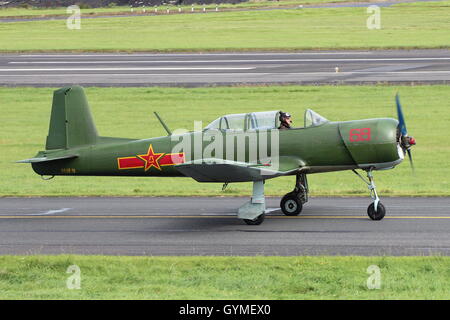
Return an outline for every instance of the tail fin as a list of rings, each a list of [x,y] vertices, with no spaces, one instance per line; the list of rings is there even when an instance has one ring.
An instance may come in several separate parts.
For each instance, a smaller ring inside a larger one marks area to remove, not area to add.
[[[98,133],[92,117],[86,96],[82,87],[78,86],[72,86],[59,89],[54,92],[51,116],[49,131],[46,143],[46,150],[59,149],[67,149],[78,146],[95,144],[98,139]]]

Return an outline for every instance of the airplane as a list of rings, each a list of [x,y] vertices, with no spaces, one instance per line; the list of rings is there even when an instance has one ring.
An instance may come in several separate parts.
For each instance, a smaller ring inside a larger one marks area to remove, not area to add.
[[[253,182],[252,198],[237,210],[237,216],[249,225],[259,225],[264,221],[266,210],[264,191],[265,180],[283,176],[296,176],[294,189],[282,197],[280,204],[281,211],[288,216],[300,215],[304,204],[308,201],[308,187],[307,174],[351,170],[367,184],[373,201],[366,211],[371,220],[381,220],[385,216],[386,210],[378,195],[374,181],[373,172],[393,168],[402,162],[407,153],[413,169],[411,149],[416,143],[415,139],[408,135],[398,93],[396,99],[398,119],[384,118],[334,122],[328,120],[310,109],[305,110],[304,126],[287,130],[278,130],[281,110],[224,115],[200,130],[188,132],[171,132],[159,115],[154,113],[169,135],[139,140],[125,138],[105,137],[98,135],[83,87],[69,86],[54,91],[49,130],[44,151],[39,151],[35,157],[17,162],[31,164],[33,170],[47,180],[57,176],[134,176],[157,177],[190,177],[199,182],[223,183],[224,188],[231,182]],[[359,173],[358,169],[366,172],[367,180]]]

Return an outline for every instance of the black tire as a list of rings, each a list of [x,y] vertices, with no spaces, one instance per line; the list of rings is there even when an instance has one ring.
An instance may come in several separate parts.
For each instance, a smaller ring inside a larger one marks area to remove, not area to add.
[[[256,219],[252,220],[248,219],[243,219],[246,224],[249,225],[259,225],[263,222],[265,218],[265,214],[263,214],[259,215]]]
[[[379,202],[378,204],[377,211],[375,211],[375,208],[374,203],[370,204],[367,210],[368,216],[369,216],[371,220],[378,221],[383,219],[385,215],[386,211],[386,210],[383,204]]]
[[[287,216],[296,216],[300,214],[302,210],[303,205],[300,199],[295,195],[291,193],[288,193],[282,198],[280,203],[280,207],[283,213]]]

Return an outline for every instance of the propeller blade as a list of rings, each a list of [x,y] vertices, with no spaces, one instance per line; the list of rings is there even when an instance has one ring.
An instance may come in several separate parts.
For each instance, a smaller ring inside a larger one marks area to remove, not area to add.
[[[412,154],[410,149],[407,149],[407,151],[411,167],[414,173],[415,170],[412,158]]]
[[[399,94],[397,92],[396,97],[397,112],[398,116],[399,126],[400,131],[403,136],[407,136],[407,132],[406,125],[403,114],[402,109],[400,102]]]
[[[416,142],[414,138],[408,136],[407,131],[406,125],[400,101],[399,95],[397,92],[396,97],[396,102],[399,125],[398,123],[398,129],[399,129],[402,136],[401,145],[404,151],[408,153],[409,162],[413,172],[414,174],[415,170],[413,162],[411,150],[410,148],[414,145],[416,144]]]

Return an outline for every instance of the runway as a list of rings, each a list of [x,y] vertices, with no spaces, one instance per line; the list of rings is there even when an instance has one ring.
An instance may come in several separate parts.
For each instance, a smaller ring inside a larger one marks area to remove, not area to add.
[[[313,198],[305,205],[300,217],[286,217],[278,210],[279,198],[267,198],[267,205],[271,210],[263,224],[258,226],[249,226],[236,218],[235,211],[248,198],[196,197],[149,197],[145,198],[0,198],[0,254],[86,254],[133,255],[296,255],[450,255],[450,198],[382,198],[388,214],[382,221],[370,221],[366,214],[366,208],[371,201],[367,198]]]
[[[258,84],[349,84],[382,83],[450,83],[450,50],[436,50],[337,51],[281,53],[256,52],[247,53],[146,54],[0,54],[0,86],[45,86],[60,87],[64,85],[80,84],[86,86],[188,86]]]

